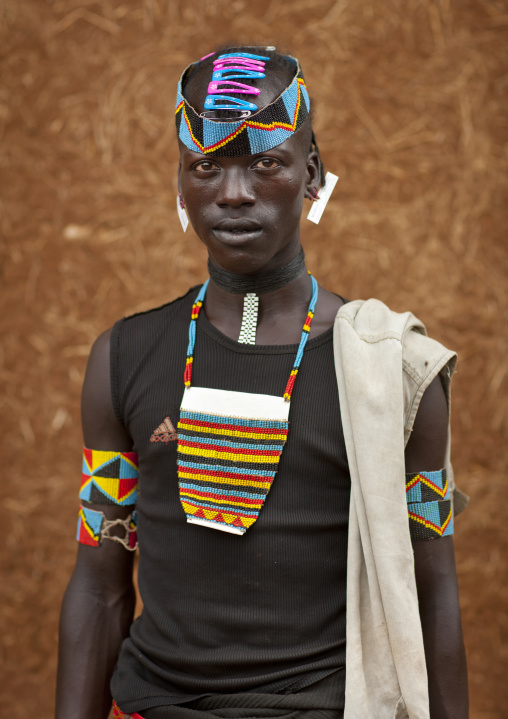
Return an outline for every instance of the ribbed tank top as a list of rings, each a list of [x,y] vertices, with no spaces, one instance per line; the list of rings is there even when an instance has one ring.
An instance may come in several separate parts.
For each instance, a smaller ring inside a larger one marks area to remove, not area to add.
[[[154,432],[168,416],[176,429],[181,401],[191,308],[199,288],[192,288],[186,295],[165,306],[121,320],[114,327],[111,337],[111,369],[113,404],[118,418],[131,435],[139,460],[138,536],[139,542],[139,588],[143,603],[143,613],[132,625],[130,635],[123,644],[111,686],[114,698],[124,711],[141,711],[155,705],[180,703],[197,696],[250,691],[297,691],[345,666],[346,569],[350,479],[341,422],[333,357],[332,328],[308,341],[291,400],[288,438],[272,488],[256,523],[242,537],[187,523],[178,497],[177,442],[150,441]],[[192,385],[282,396],[297,350],[297,345],[274,346],[242,345],[228,338],[211,325],[203,310],[198,318]]]

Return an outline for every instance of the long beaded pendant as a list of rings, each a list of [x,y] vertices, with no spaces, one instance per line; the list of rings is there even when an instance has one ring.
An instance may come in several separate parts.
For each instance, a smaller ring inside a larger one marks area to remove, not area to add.
[[[242,536],[256,521],[274,480],[289,430],[288,421],[291,395],[308,337],[318,295],[318,284],[311,275],[312,295],[295,360],[283,397],[270,395],[236,392],[191,386],[194,347],[196,335],[196,323],[206,292],[208,281],[202,287],[193,306],[189,334],[189,341],[184,379],[186,388],[182,399],[178,429],[178,471],[180,500],[189,523],[202,525]]]
[[[255,345],[256,341],[256,337],[259,302],[259,296],[255,293],[247,293],[244,298],[244,302],[242,320],[240,332],[238,340],[239,343]]]

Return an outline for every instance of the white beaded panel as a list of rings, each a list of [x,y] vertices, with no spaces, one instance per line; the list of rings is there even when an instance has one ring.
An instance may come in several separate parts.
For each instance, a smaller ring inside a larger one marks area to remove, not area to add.
[[[238,342],[246,344],[255,344],[256,340],[257,323],[258,315],[259,298],[256,293],[247,293],[244,298],[242,322]]]

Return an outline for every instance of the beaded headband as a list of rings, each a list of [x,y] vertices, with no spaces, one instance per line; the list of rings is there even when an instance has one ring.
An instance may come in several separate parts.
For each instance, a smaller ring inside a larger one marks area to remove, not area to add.
[[[232,78],[248,79],[264,75],[264,60],[256,60],[256,56],[238,52],[220,56],[214,66],[214,73],[222,76],[213,79],[209,87],[215,84],[207,96],[208,105],[213,115],[217,111],[235,115],[235,118],[220,119],[216,117],[211,120],[205,101],[205,112],[199,114],[183,96],[183,85],[187,76],[198,63],[192,63],[183,72],[178,85],[176,104],[176,124],[178,137],[190,150],[204,154],[212,153],[217,156],[233,157],[257,154],[281,144],[299,129],[310,112],[309,96],[298,60],[290,56],[282,56],[295,65],[295,74],[291,83],[274,102],[258,110],[254,104],[247,101],[216,94],[222,85],[224,92],[234,93],[249,88],[253,91],[245,94],[257,94],[254,88],[240,82],[237,90]]]

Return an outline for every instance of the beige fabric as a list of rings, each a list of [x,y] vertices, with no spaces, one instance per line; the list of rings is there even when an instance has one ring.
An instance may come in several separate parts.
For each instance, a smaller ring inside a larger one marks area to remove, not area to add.
[[[410,313],[394,313],[378,300],[358,300],[340,307],[334,326],[334,351],[342,421],[352,483],[348,543],[346,683],[345,719],[429,719],[426,665],[417,598],[412,547],[409,532],[405,491],[404,451],[423,392],[440,372],[449,398],[449,384],[456,360],[455,354],[426,336],[424,325]],[[453,483],[453,476],[448,450],[447,470]]]

